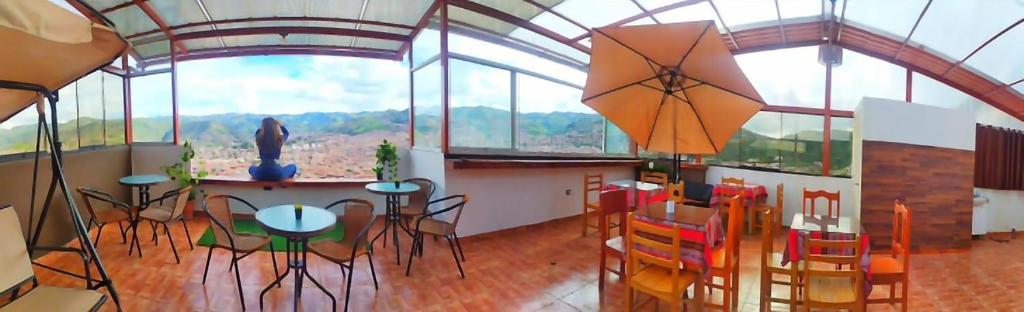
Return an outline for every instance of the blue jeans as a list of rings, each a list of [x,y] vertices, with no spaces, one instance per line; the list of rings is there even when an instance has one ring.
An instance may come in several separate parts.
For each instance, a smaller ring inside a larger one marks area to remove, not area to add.
[[[248,170],[253,179],[260,181],[279,181],[293,178],[297,172],[297,166],[294,164],[290,164],[285,166],[281,166],[276,163],[262,163],[259,165],[250,167]]]

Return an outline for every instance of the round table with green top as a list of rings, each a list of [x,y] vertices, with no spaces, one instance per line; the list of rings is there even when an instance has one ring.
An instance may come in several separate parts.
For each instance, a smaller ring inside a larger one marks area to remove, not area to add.
[[[384,237],[384,247],[386,247],[388,227],[392,229],[392,235],[396,249],[396,258],[399,265],[401,264],[401,252],[399,246],[398,229],[400,225],[400,200],[401,196],[410,194],[420,190],[419,186],[413,183],[397,182],[378,182],[366,184],[365,189],[371,193],[386,196],[386,212],[385,225],[382,231],[371,240],[371,244],[377,240],[382,234]]]
[[[302,287],[303,275],[307,278],[329,297],[335,310],[337,305],[336,298],[308,272],[306,264],[308,245],[309,239],[329,232],[335,228],[337,221],[337,215],[323,208],[310,206],[301,206],[301,214],[296,212],[298,205],[280,205],[257,210],[255,215],[258,225],[268,233],[286,238],[286,252],[288,268],[295,270],[294,294],[295,298],[293,306],[296,311],[302,295]],[[263,310],[263,296],[289,274],[291,270],[286,271],[260,293],[260,306]]]

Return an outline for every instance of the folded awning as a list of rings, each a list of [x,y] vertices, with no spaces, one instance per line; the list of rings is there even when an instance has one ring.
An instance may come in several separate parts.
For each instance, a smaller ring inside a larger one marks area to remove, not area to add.
[[[75,14],[48,1],[34,0],[0,0],[0,66],[0,81],[17,82],[42,86],[52,91],[60,88],[113,61],[126,49],[127,43],[113,30],[105,26],[93,23],[84,17]],[[28,91],[20,91],[0,88],[0,122],[5,121],[33,103],[38,95]]]

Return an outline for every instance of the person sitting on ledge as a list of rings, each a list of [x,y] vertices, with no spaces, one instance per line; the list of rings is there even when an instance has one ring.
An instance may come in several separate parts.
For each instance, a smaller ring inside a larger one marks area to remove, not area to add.
[[[281,149],[289,135],[288,130],[279,122],[271,117],[267,117],[262,120],[261,128],[256,131],[255,138],[261,161],[259,165],[250,167],[249,172],[253,179],[260,181],[279,181],[293,178],[297,172],[297,167],[294,163],[286,166],[281,166],[278,162],[281,153]]]

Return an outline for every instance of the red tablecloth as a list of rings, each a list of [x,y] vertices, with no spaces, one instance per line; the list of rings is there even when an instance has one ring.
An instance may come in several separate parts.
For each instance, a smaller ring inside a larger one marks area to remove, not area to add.
[[[806,250],[805,246],[808,236],[815,239],[846,240],[856,240],[856,234],[840,233],[809,232],[794,230],[790,230],[787,237],[786,244],[781,265],[785,266],[791,262],[798,262],[805,258]],[[863,234],[862,246],[863,252],[861,261],[862,269],[865,275],[865,297],[870,294],[873,287],[872,280],[870,254],[870,240],[868,234]],[[856,252],[853,250],[823,250],[816,248],[809,252],[819,254],[823,252],[836,255],[852,255]]]
[[[722,196],[731,197],[739,194],[744,201],[744,206],[747,207],[754,203],[766,200],[768,195],[767,188],[763,185],[747,183],[743,185],[729,184],[716,184],[713,190],[713,196],[711,200],[711,207],[718,207],[718,199]]]
[[[654,191],[646,191],[642,190],[638,191],[633,188],[622,188],[627,190],[627,205],[635,210],[638,207],[645,207],[648,203],[665,202],[668,198],[668,193],[661,189]],[[605,185],[604,190],[615,190],[620,188],[614,185],[608,184],[610,185]],[[639,192],[639,199],[634,198]],[[633,207],[634,203],[638,203],[637,207]]]

